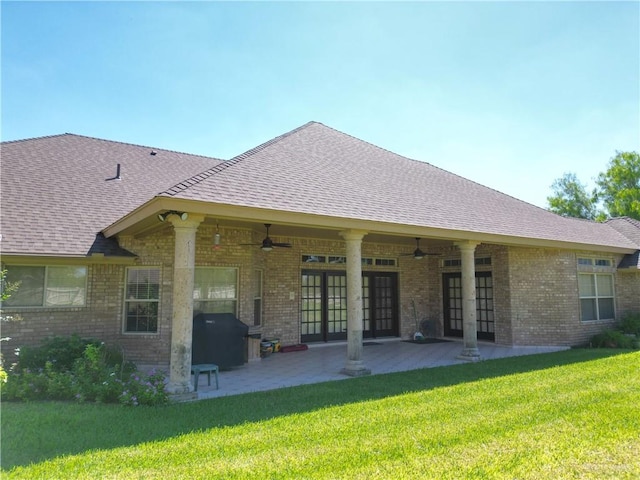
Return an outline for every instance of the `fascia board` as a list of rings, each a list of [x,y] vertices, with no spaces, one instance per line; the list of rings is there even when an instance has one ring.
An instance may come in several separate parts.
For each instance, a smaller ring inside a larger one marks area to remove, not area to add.
[[[367,220],[326,216],[242,206],[180,199],[174,199],[170,197],[155,197],[103,231],[107,238],[135,228],[140,222],[167,210],[176,210],[213,217],[220,221],[227,219],[259,223],[274,223],[299,227],[318,228],[338,231],[345,230],[361,230],[371,233],[395,236],[429,238],[453,241],[470,240],[482,243],[512,246],[569,249],[628,254],[637,251],[631,243],[629,247],[573,242],[494,234],[470,231],[442,229],[430,227],[379,222]]]

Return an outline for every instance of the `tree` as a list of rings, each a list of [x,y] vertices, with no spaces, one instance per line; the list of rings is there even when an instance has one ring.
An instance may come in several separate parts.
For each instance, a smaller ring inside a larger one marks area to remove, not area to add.
[[[602,202],[610,217],[628,216],[640,220],[640,154],[633,152],[617,152],[616,156],[611,159],[606,172],[600,174],[596,181],[599,188],[597,195]]]
[[[626,216],[640,220],[640,155],[635,152],[616,152],[616,156],[611,159],[605,172],[599,174],[596,180],[597,186],[590,195],[585,186],[578,179],[575,173],[566,173],[552,184],[553,194],[547,198],[550,211],[565,216],[601,221],[614,217]],[[601,203],[603,208],[599,208]]]
[[[579,181],[575,173],[566,173],[560,178],[555,180],[551,187],[555,195],[547,197],[549,206],[549,210],[560,215],[565,216],[595,220],[598,214],[595,195],[588,193],[585,186]]]

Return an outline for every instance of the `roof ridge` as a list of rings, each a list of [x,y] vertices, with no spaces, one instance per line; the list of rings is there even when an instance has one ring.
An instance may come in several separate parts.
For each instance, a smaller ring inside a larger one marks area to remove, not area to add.
[[[493,191],[499,194],[504,195],[517,201],[539,209],[544,211],[567,219],[569,217],[563,217],[547,209],[523,200],[489,186],[485,185],[456,173],[450,171],[426,161],[415,159],[392,151],[385,148],[336,129],[318,122],[312,122],[322,125],[327,128],[344,135],[369,145],[377,149],[405,159],[409,161],[428,165],[440,171],[472,183],[479,186]]]
[[[171,153],[214,160],[219,161],[225,161],[222,159],[205,155],[196,154],[152,146],[120,141],[112,140],[96,137],[72,133],[67,132],[62,134],[57,134],[45,136],[1,142],[3,144],[23,142],[37,140],[48,139],[67,136],[88,139],[97,141],[134,147],[138,148],[142,148]]]
[[[189,156],[194,157],[198,157],[206,159],[210,159],[219,161],[223,161],[225,160],[215,157],[208,156],[206,155],[194,154],[186,152],[152,146],[112,140],[96,137],[78,134],[69,133],[65,133],[65,135],[69,135],[77,137],[89,139],[123,145],[141,148],[147,148],[149,149]]]
[[[233,158],[229,161],[239,161],[249,157],[256,153],[257,153],[289,136],[302,130],[314,124],[321,124],[318,122],[310,121],[290,131],[273,138]]]
[[[233,166],[270,146],[275,144],[287,137],[304,129],[313,124],[317,124],[318,122],[311,121],[290,131],[273,138],[247,151],[221,163],[207,170],[189,178],[181,182],[158,194],[160,196],[164,195],[173,196],[205,180],[210,177],[227,169]]]
[[[629,223],[638,228],[640,228],[640,220],[636,219],[632,217],[628,216],[624,215],[626,216],[614,217],[610,218],[606,220],[606,223],[616,220],[620,220]]]
[[[620,221],[624,222],[631,225],[632,227],[637,229],[640,235],[640,220],[638,220],[628,216],[624,216],[620,217],[614,217],[607,219],[604,223],[611,227],[621,235],[628,239],[637,244],[638,248],[640,248],[640,244],[636,238],[632,238],[633,235],[631,235],[623,229],[616,228],[615,224]]]
[[[74,135],[72,134],[67,133],[64,133],[60,134],[47,135],[35,137],[11,140],[7,140],[0,142],[0,145],[18,143],[20,142],[24,142],[36,140],[47,139],[69,135]]]

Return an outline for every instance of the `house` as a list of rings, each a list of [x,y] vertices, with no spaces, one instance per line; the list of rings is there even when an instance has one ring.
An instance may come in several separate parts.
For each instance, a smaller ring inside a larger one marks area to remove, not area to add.
[[[169,391],[189,392],[193,316],[198,313],[233,313],[250,327],[250,332],[286,344],[347,340],[346,375],[369,373],[361,357],[363,338],[407,337],[426,324],[435,336],[462,337],[461,359],[478,359],[478,339],[508,345],[572,345],[582,343],[626,313],[640,311],[640,222],[625,217],[597,223],[562,217],[423,162],[408,159],[313,121],[227,161],[69,134],[2,143],[1,252],[9,280],[22,282],[18,291],[3,306],[4,314],[19,314],[23,321],[3,324],[3,335],[12,337],[11,345],[3,345],[5,357],[12,355],[9,346],[37,343],[49,336],[76,333],[123,347],[127,358],[139,364],[169,365]]]

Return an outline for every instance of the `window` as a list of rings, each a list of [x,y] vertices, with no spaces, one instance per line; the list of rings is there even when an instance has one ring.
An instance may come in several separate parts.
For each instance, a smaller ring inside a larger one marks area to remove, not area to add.
[[[328,263],[333,264],[345,264],[346,262],[346,257],[342,256],[329,256],[328,259]]]
[[[263,274],[262,270],[254,270],[254,325],[257,326],[261,325],[262,321],[262,308],[263,286]]]
[[[160,269],[156,268],[128,268],[127,273],[125,299],[125,332],[136,333],[154,333],[158,331],[159,297],[160,291]]]
[[[460,267],[462,263],[461,260],[462,259],[445,259],[443,262],[443,266],[446,267]]]
[[[87,266],[8,266],[6,281],[10,283],[19,282],[19,288],[3,303],[7,306],[20,307],[70,307],[85,306],[86,300]]]
[[[584,274],[582,273],[578,275],[579,285],[579,291],[581,307],[581,317],[582,321],[610,319],[615,318],[614,298],[613,275],[609,274]]]
[[[606,267],[612,267],[612,259],[594,258],[586,258],[578,258],[578,266],[587,266]]]
[[[458,258],[443,259],[443,267],[451,268],[458,267],[462,267],[462,259]],[[492,260],[490,256],[484,257],[477,257],[473,260],[476,266],[487,266],[492,265]]]
[[[383,258],[376,258],[375,261],[375,265],[378,266],[394,266],[397,264],[396,263],[395,259]]]
[[[194,301],[194,313],[230,313],[237,314],[237,309],[238,291],[237,284],[238,272],[237,268],[203,267],[197,267],[195,271],[193,299]]]
[[[347,261],[345,256],[314,255],[302,255],[302,263],[326,263],[335,265],[340,264],[346,264]],[[396,259],[392,258],[376,258],[362,257],[361,262],[362,266],[396,266]]]
[[[475,264],[476,266],[483,265],[490,265],[492,264],[491,259],[491,257],[477,257],[479,258],[475,258]]]
[[[324,263],[326,262],[326,258],[325,256],[315,255],[303,255],[302,258],[302,262],[305,263]]]

